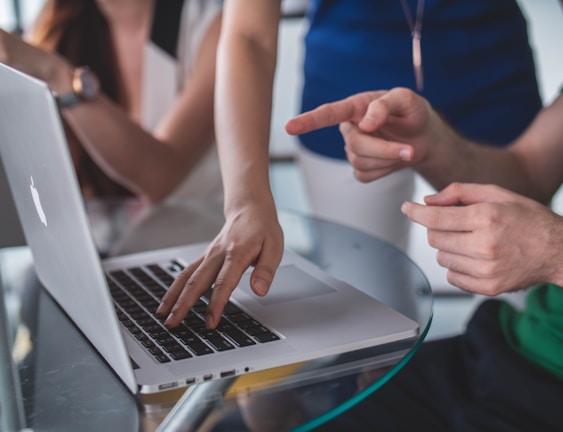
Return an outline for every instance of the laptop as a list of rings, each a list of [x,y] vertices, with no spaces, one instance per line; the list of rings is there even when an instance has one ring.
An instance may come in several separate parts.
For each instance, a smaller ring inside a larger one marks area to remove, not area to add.
[[[208,243],[199,243],[101,259],[90,231],[89,221],[70,156],[56,99],[45,83],[0,64],[0,153],[27,242],[31,250],[37,275],[45,288],[133,394],[152,394],[211,380],[234,376],[416,337],[419,331],[418,323],[345,283],[330,276],[296,253],[286,250],[269,293],[262,298],[253,294],[249,286],[249,272],[244,274],[227,307],[217,330],[209,331],[202,324],[205,315],[206,295],[190,312],[179,328],[168,331],[154,314],[160,298],[182,268],[199,257]]]
[[[0,199],[2,211],[2,228],[0,231],[0,248],[5,247],[21,246],[25,244],[24,236],[19,219],[8,183],[3,167],[0,165]]]

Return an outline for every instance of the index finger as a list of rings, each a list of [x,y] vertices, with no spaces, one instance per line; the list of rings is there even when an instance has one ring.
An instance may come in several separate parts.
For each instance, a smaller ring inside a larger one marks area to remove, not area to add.
[[[215,257],[204,260],[199,260],[185,269],[175,280],[162,300],[161,306],[156,312],[161,316],[167,316],[163,324],[169,328],[173,328],[179,325],[192,307],[202,295],[210,289],[214,282],[221,264],[219,258]]]
[[[233,290],[237,287],[244,272],[250,267],[249,263],[234,256],[226,260],[217,278],[207,310],[206,325],[210,328],[214,328],[219,322],[221,314],[230,297]],[[251,288],[257,295],[262,296],[266,295],[274,278],[274,276],[281,260],[281,253],[278,247],[274,244],[269,244],[267,241],[262,247],[258,254],[254,268],[251,273],[250,280],[250,284]]]
[[[293,135],[303,134],[322,128],[336,125],[346,121],[358,122],[362,119],[366,112],[370,103],[375,99],[386,93],[386,91],[370,91],[357,94],[335,102],[324,104],[312,110],[301,114],[289,120],[285,127],[288,134]]]

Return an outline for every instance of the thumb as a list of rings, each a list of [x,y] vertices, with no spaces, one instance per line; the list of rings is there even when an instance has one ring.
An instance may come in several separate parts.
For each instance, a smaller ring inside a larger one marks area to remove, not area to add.
[[[435,194],[427,196],[423,199],[427,205],[448,206],[461,204],[467,205],[485,202],[499,201],[508,199],[513,194],[495,185],[488,185],[469,183],[464,183],[454,182],[442,190]]]
[[[251,274],[250,283],[251,288],[256,295],[261,296],[266,295],[269,290],[274,278],[276,270],[281,262],[281,257],[276,248],[269,248],[264,246],[254,266],[254,269]]]

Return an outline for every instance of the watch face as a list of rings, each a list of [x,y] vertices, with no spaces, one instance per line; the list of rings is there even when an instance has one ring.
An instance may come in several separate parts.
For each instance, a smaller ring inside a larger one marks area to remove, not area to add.
[[[83,67],[75,70],[75,75],[73,81],[73,87],[75,92],[81,97],[86,100],[91,100],[98,94],[99,90],[99,83],[97,78],[93,72],[87,67]]]

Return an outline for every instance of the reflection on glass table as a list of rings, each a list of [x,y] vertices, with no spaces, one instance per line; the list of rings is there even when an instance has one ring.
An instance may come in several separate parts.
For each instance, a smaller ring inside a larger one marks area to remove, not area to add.
[[[284,230],[286,247],[306,258],[330,275],[356,287],[419,323],[420,332],[417,337],[400,342],[325,357],[255,373],[203,383],[155,395],[135,397],[131,394],[48,294],[42,288],[34,273],[31,255],[26,248],[6,248],[0,252],[0,269],[6,297],[12,299],[8,305],[15,339],[13,354],[18,369],[26,425],[34,430],[91,430],[230,431],[306,431],[337,415],[375,391],[408,361],[424,338],[431,320],[432,296],[427,280],[418,268],[400,251],[387,243],[354,229],[299,214],[280,212],[280,220]],[[134,201],[125,203],[91,202],[88,207],[97,244],[104,255],[115,255],[210,240],[222,226],[221,207],[208,203],[171,204],[147,208]]]

